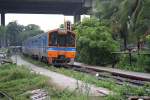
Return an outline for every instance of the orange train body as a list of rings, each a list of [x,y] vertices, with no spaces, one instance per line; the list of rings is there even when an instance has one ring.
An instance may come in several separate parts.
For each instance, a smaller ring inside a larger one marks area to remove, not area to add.
[[[76,52],[72,52],[66,51],[67,52],[63,51],[48,51],[48,57],[52,57],[56,58],[60,55],[64,55],[66,59],[67,58],[75,58],[76,54]]]

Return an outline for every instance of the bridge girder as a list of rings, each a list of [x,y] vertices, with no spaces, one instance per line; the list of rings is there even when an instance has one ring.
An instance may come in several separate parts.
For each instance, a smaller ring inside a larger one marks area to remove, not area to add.
[[[74,15],[76,13],[85,14],[88,10],[91,7],[86,5],[88,4],[84,2],[86,1],[90,1],[88,0],[56,0],[58,1],[54,0],[0,0],[0,11],[4,11],[6,13],[32,13],[41,14],[39,13],[46,14],[57,14]]]
[[[91,5],[92,0],[0,0],[0,13],[2,13],[1,18],[1,24],[3,24],[5,23],[4,18],[5,20],[5,15],[4,17],[2,16],[6,13],[20,13],[37,14],[58,14],[71,15],[75,16],[77,15],[86,14],[91,7],[92,7],[92,3]]]

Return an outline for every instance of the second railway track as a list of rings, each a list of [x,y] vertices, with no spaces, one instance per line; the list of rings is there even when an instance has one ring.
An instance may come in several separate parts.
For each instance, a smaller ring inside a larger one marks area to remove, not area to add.
[[[126,84],[134,86],[144,86],[145,84],[150,82],[149,79],[148,79],[141,77],[129,75],[115,72],[111,72],[99,69],[95,67],[90,67],[86,66],[86,67],[82,65],[77,64],[71,65],[69,65],[69,64],[64,67],[70,69],[77,71],[78,71],[92,75],[96,76],[98,78],[96,79],[103,80],[107,80],[105,81],[109,80],[107,81],[111,80],[116,81],[114,82],[120,85]]]

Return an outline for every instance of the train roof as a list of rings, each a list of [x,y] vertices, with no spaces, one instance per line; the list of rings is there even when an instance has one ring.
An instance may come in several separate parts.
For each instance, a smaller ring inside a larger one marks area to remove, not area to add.
[[[44,33],[42,33],[32,37],[30,37],[23,42],[30,40],[31,39],[37,38],[44,35],[48,34],[48,32]]]
[[[66,33],[66,35],[68,31],[69,32],[73,34],[75,34],[75,32],[67,30],[66,32],[66,29],[62,28],[58,28],[53,30],[48,31],[48,33],[51,33],[57,31],[61,34],[62,33]]]
[[[58,29],[51,30],[45,33],[40,34],[32,37],[30,37],[23,42],[30,40],[31,39],[37,38],[41,36],[45,35],[49,33],[56,32],[56,31],[60,33],[61,34],[67,34],[67,32],[69,32],[73,34],[76,34],[72,31],[68,31],[70,30],[65,31],[67,30],[63,28],[56,28]]]

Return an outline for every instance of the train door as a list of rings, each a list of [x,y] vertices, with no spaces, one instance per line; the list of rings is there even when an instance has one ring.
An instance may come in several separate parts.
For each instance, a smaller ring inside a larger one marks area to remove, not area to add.
[[[43,49],[42,51],[45,57],[47,54],[46,55],[47,45],[47,37],[45,35],[42,40],[44,41],[42,41]]]

